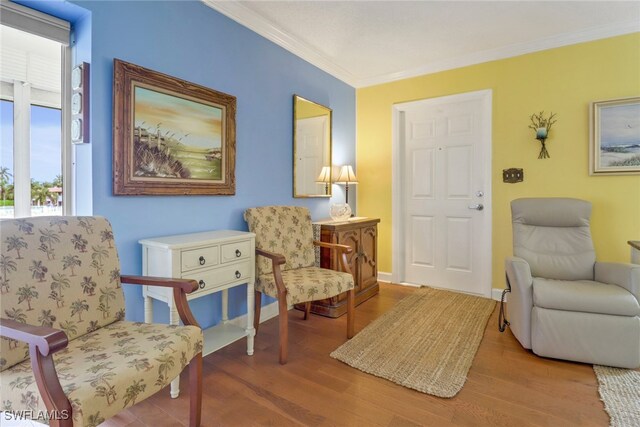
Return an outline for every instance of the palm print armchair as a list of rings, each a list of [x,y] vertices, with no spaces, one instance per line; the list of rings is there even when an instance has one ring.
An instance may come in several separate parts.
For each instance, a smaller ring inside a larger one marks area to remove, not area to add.
[[[99,217],[40,217],[0,221],[0,289],[1,293],[0,344],[0,375],[1,409],[5,411],[19,411],[20,415],[56,426],[93,426],[161,390],[188,365],[190,381],[190,426],[198,426],[200,421],[202,352],[202,332],[188,307],[185,294],[197,289],[196,281],[125,276],[121,275],[111,227],[106,219]],[[139,323],[125,321],[125,305],[121,283],[173,287],[175,302],[184,326]]]
[[[354,333],[354,281],[345,255],[353,250],[348,246],[314,241],[311,217],[308,209],[301,207],[279,206],[268,206],[247,209],[243,215],[250,231],[256,234],[256,267],[254,327],[257,333],[259,325],[262,293],[278,299],[279,313],[279,360],[281,364],[287,363],[288,349],[288,306],[305,302],[305,321],[309,316],[310,302],[335,296],[347,291],[347,337],[351,338]],[[338,251],[342,272],[316,267],[315,260],[314,245]]]

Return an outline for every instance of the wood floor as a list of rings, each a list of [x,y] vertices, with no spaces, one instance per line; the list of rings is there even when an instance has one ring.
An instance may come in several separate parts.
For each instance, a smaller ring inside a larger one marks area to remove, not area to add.
[[[245,341],[237,342],[204,358],[202,426],[295,425],[322,426],[517,426],[608,426],[609,419],[598,396],[596,379],[591,365],[579,364],[540,358],[523,349],[509,331],[501,334],[497,329],[497,307],[489,322],[482,342],[462,391],[453,399],[443,399],[413,391],[359,371],[329,357],[329,353],[346,339],[346,315],[336,320],[312,315],[309,321],[303,321],[301,311],[289,311],[289,363],[283,367],[278,364],[277,318],[262,324],[256,340],[255,356],[247,356]],[[188,419],[188,393],[186,372],[182,377],[180,398],[170,399],[166,389],[105,422],[102,426],[186,426]],[[414,289],[393,285],[382,285],[380,294],[356,308],[356,332],[384,313]]]

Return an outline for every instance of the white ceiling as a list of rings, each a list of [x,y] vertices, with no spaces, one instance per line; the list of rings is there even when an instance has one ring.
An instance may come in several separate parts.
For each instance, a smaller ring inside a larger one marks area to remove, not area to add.
[[[202,0],[208,5],[356,88],[361,87],[570,44],[640,31],[640,1],[369,1],[244,1]]]

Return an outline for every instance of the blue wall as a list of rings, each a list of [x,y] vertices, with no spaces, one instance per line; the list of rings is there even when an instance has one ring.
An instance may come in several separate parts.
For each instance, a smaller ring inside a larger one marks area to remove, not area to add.
[[[246,207],[274,204],[294,204],[309,207],[314,219],[327,218],[330,201],[326,199],[293,199],[292,194],[292,95],[296,94],[330,107],[333,111],[334,164],[355,163],[355,90],[351,87],[197,1],[115,1],[75,1],[71,4],[34,1],[22,1],[25,5],[71,20],[74,26],[78,45],[74,59],[86,61],[86,38],[90,36],[91,90],[91,144],[77,149],[92,151],[78,156],[78,180],[88,182],[92,191],[93,214],[106,216],[112,222],[123,274],[139,274],[141,270],[141,249],[137,241],[143,238],[216,229],[247,229],[241,215]],[[162,197],[142,196],[116,197],[112,195],[112,85],[114,57],[230,94],[237,97],[236,196],[184,196]],[[215,295],[201,298],[190,304],[203,328],[217,323],[220,318],[220,297]],[[140,287],[125,286],[128,320],[143,320],[143,302]],[[245,313],[245,288],[230,291],[230,317]],[[154,308],[156,321],[166,321],[168,317],[167,305],[157,304]],[[91,14],[76,14],[78,5]]]

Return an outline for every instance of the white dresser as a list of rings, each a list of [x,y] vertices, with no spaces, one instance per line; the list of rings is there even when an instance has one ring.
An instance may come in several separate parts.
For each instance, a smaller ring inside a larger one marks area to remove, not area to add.
[[[217,292],[222,292],[222,321],[216,326],[203,330],[204,336],[203,356],[213,352],[243,337],[247,337],[247,354],[252,356],[255,331],[253,327],[254,307],[255,253],[255,237],[253,233],[229,230],[214,231],[145,239],[138,241],[142,246],[142,274],[148,276],[195,279],[199,284],[199,289],[187,295],[187,301]],[[153,321],[153,311],[152,298],[166,303],[169,308],[170,324],[179,324],[179,316],[173,300],[172,288],[144,286],[143,290],[145,314],[145,322],[149,323]],[[231,323],[228,318],[228,289],[243,284],[247,284],[247,309],[246,324],[241,327]],[[175,398],[179,393],[179,379],[175,379],[171,385],[171,396]]]

